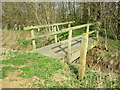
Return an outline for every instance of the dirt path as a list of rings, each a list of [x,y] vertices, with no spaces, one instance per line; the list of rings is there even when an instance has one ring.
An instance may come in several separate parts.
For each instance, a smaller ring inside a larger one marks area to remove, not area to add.
[[[8,73],[8,77],[7,77],[3,79],[2,80],[2,88],[29,88],[29,87],[31,84],[31,80],[29,79],[23,78],[16,76],[18,75],[23,72],[19,70],[16,70],[16,71]]]

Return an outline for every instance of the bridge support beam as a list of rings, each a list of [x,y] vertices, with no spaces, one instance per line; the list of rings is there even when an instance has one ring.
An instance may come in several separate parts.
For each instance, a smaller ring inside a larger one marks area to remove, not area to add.
[[[84,33],[82,36],[82,43],[81,48],[80,52],[81,50],[80,55],[80,60],[79,58],[80,63],[80,67],[79,71],[78,78],[83,78],[84,76],[85,69],[86,63],[86,57],[88,45],[88,36],[89,34],[88,33]]]

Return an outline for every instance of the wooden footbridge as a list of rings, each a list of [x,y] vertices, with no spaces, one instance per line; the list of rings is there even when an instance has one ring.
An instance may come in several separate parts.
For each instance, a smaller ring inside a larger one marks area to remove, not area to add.
[[[25,30],[31,30],[31,36],[33,37],[26,39],[28,40],[32,40],[33,48],[34,49],[30,52],[37,53],[39,53],[43,55],[48,56],[52,58],[56,58],[65,60],[69,63],[71,63],[76,59],[79,57],[80,57],[80,61],[82,70],[80,70],[80,75],[78,76],[83,77],[84,71],[85,70],[86,58],[87,51],[91,49],[97,45],[98,41],[98,29],[99,23],[91,23],[77,26],[71,27],[70,27],[72,23],[75,23],[73,22],[66,22],[64,23],[59,23],[46,25],[38,26],[26,27]],[[54,35],[55,41],[55,43],[50,45],[39,48],[36,48],[36,46],[35,39],[38,38],[47,36],[51,36],[49,35]],[[38,28],[42,28],[43,27],[47,27],[49,32],[51,30],[51,32],[47,34],[43,35],[37,36],[34,35],[34,31],[33,29],[37,28],[39,32],[41,30]],[[81,35],[73,37],[72,36],[72,31],[78,29],[83,28],[86,27],[86,32]],[[57,34],[61,33],[65,33],[63,32],[68,32],[68,39],[63,41],[59,41],[58,43],[58,39]],[[60,31],[59,26],[60,25],[64,25],[67,24],[68,26],[68,28],[62,29]],[[90,26],[92,26],[93,25],[97,25],[97,26],[96,30],[89,31]],[[96,37],[89,37],[89,34],[93,34],[91,33],[96,33]],[[50,28],[51,26],[51,29]]]

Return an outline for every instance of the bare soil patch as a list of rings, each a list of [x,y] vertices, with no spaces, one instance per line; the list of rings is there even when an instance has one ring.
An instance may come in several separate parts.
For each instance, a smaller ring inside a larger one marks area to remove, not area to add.
[[[4,79],[2,79],[2,87],[5,88],[28,88],[31,84],[31,80],[29,79],[23,78],[16,76],[18,75],[23,72],[19,70],[15,70],[17,71],[11,72],[8,73],[8,77],[7,77]]]

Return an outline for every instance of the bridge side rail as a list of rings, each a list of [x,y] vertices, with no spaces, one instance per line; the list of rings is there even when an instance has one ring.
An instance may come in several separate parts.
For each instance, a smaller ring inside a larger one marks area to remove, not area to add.
[[[60,40],[61,44],[66,43],[69,41],[76,39],[82,36],[82,35],[74,37],[73,39],[72,36],[72,30],[74,30],[80,28],[87,27],[87,33],[89,29],[89,25],[90,26],[98,23],[90,23],[88,24],[80,25],[78,26],[70,27],[70,23],[69,26],[69,28],[63,29],[60,31],[58,31],[54,30],[54,32],[47,34],[39,36],[35,36],[34,33],[33,29],[32,31],[31,29],[31,36],[33,36],[25,39],[28,40],[32,40],[33,48],[34,49],[36,49],[35,46],[36,48],[35,39],[43,37],[48,37],[46,36],[54,35],[55,37],[55,42],[57,42],[57,34],[67,32],[71,33],[69,35],[69,39],[67,40],[61,41]],[[54,29],[55,29],[55,28],[54,27]],[[70,37],[71,37],[71,38],[70,39]],[[69,45],[70,47],[70,44]]]
[[[52,24],[42,25],[34,26],[24,27],[24,30],[31,30],[31,38],[28,40],[32,39],[33,50],[34,49],[36,49],[36,44],[34,39],[36,38],[35,33],[34,35],[34,30],[32,30],[37,28],[39,32],[40,30],[40,28],[44,28],[45,27],[46,29],[47,27],[50,32],[53,31],[53,32],[60,31],[59,27],[58,26],[62,25],[66,25],[67,24],[69,28],[73,22],[74,24],[75,22],[76,21],[71,21],[71,22],[58,23]],[[55,42],[57,42],[57,34],[53,35],[55,36]]]
[[[63,29],[60,31],[55,31],[51,33],[38,36],[33,37],[35,38],[31,37],[25,39],[27,40],[31,40],[34,39],[48,36],[57,34],[67,32],[70,30],[73,30],[85,27],[89,25],[90,26],[96,24],[94,23],[88,23],[90,24],[86,24],[72,27],[69,26],[69,28]]]
[[[72,24],[73,23],[75,23],[75,21],[72,21],[70,22],[57,23],[51,24],[42,25],[32,26],[24,27],[24,30],[27,30],[38,29],[39,32],[40,30],[40,28],[45,28],[43,27],[48,28],[48,30],[52,29],[52,31],[53,31],[55,27],[57,31],[59,31],[59,27],[57,26],[64,25],[68,25],[68,26]]]

